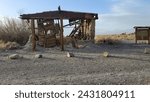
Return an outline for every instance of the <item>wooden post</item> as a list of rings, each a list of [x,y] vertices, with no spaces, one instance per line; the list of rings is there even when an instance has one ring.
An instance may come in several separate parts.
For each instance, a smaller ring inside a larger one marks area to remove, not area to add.
[[[60,31],[60,35],[61,47],[61,51],[64,51],[64,43],[63,30],[63,19],[64,18],[60,17],[60,27],[61,25]]]
[[[84,31],[85,29],[84,34],[85,40],[87,40],[87,20],[85,20],[84,23]]]
[[[135,27],[135,42],[137,45],[137,34],[138,28]]]
[[[89,20],[87,19],[85,23],[85,30],[86,40],[90,40],[89,31]]]
[[[148,28],[148,44],[150,44],[150,28]]]
[[[31,25],[32,37],[32,51],[35,51],[36,47],[35,34],[35,28],[34,19],[31,19]]]
[[[81,25],[82,32],[81,30],[82,34],[82,40],[84,37],[84,20],[81,20],[82,27]]]
[[[92,19],[91,24],[91,40],[94,40],[95,36],[95,19]]]
[[[92,20],[90,20],[89,23],[89,30],[90,40],[94,40],[92,38]]]
[[[61,7],[59,6],[58,8],[60,21],[60,37],[61,47],[61,51],[64,51],[64,43],[63,30],[63,17],[61,15]]]
[[[90,40],[91,40],[90,31],[90,20],[87,20],[87,39]]]

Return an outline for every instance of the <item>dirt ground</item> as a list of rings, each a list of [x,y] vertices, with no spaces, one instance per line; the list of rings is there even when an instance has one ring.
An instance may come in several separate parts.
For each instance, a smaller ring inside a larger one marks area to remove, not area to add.
[[[65,46],[65,51],[60,51],[60,48],[58,47],[42,49],[41,48],[37,51],[35,53],[21,49],[15,50],[0,50],[0,84],[22,85],[32,85],[38,84],[50,85],[48,84],[55,85],[60,85],[65,84],[74,85],[78,84],[79,85],[146,85],[150,84],[150,54],[143,54],[145,48],[150,48],[150,45],[144,44],[124,43],[116,44],[110,45],[112,44],[99,44],[95,45],[90,42],[82,43],[87,46],[85,48],[75,49],[69,45]],[[16,53],[24,57],[19,59],[13,60],[9,59],[8,56],[15,53]],[[74,53],[75,57],[67,58],[66,54],[68,51]],[[111,57],[103,57],[102,53],[106,51],[110,53]],[[42,54],[43,58],[38,59],[34,58],[35,54]]]

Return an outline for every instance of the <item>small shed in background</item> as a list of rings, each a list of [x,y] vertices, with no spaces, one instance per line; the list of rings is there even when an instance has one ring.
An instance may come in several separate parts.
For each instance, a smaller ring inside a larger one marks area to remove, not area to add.
[[[135,42],[137,43],[138,40],[147,40],[149,45],[150,43],[150,26],[137,26],[133,27],[135,28]]]
[[[32,42],[33,51],[35,51],[36,45],[35,37],[37,35],[39,39],[39,43],[41,46],[48,47],[55,46],[56,42],[56,37],[60,38],[61,51],[62,50],[64,50],[64,36],[63,32],[65,27],[69,26],[73,26],[73,28],[69,35],[67,36],[74,37],[75,37],[79,39],[87,40],[94,40],[95,34],[95,20],[98,19],[98,14],[94,13],[78,12],[61,10],[60,6],[59,8],[58,6],[58,10],[54,11],[40,12],[42,13],[26,14],[20,15],[20,18],[27,21],[31,29],[32,33]],[[68,24],[64,25],[63,20],[68,20]]]

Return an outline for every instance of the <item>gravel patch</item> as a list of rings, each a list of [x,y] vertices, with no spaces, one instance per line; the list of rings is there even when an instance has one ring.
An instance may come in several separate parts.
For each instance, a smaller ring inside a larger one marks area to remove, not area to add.
[[[144,54],[144,48],[150,48],[150,45],[145,44],[123,43],[111,45],[105,44],[95,45],[90,42],[82,43],[84,45],[86,45],[86,47],[79,49],[75,49],[68,45],[64,46],[66,51],[60,51],[60,47],[48,48],[44,49],[40,48],[35,52],[28,51],[23,49],[15,50],[0,51],[0,84],[27,85],[35,85],[40,84],[49,85],[60,85],[65,84],[74,85],[78,84],[79,85],[145,85],[150,84],[150,54]],[[7,57],[12,54],[18,54],[23,56],[23,58],[14,60],[11,60]],[[110,57],[104,57],[102,52],[109,52]],[[67,57],[67,52],[70,52],[74,54],[74,57]],[[42,58],[37,59],[35,56],[37,54],[42,54]]]

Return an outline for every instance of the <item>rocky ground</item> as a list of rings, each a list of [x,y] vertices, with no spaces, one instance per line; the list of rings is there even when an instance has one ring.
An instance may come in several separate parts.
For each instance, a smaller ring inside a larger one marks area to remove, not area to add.
[[[69,45],[65,46],[65,51],[61,52],[59,47],[49,48],[44,49],[40,48],[34,53],[26,49],[10,50],[0,50],[0,84],[11,84],[16,85],[21,84],[25,85],[26,84],[30,85],[41,84],[47,85],[48,84],[58,84],[56,85],[65,84],[71,84],[76,85],[74,84],[85,85],[112,85],[137,85],[135,84],[141,85],[145,85],[150,84],[150,54],[144,54],[144,49],[146,48],[150,49],[150,45],[144,44],[125,43],[113,44],[99,44],[95,45],[90,42],[81,43],[86,46],[84,48],[76,49],[73,48]],[[17,54],[22,57],[18,59],[9,59],[8,56],[12,54]],[[67,58],[67,52],[72,52],[75,57]],[[102,52],[109,52],[110,57],[104,57]],[[35,54],[42,54],[44,58],[35,58]]]

